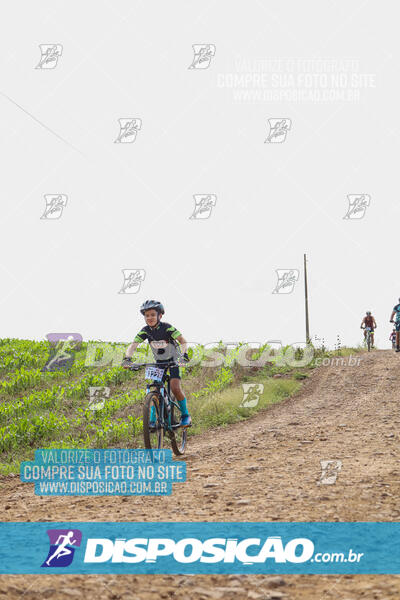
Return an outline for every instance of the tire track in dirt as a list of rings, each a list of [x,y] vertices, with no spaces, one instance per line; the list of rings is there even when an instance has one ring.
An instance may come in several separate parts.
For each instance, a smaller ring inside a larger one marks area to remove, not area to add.
[[[20,483],[17,477],[1,479],[2,521],[262,521],[397,521],[400,515],[398,500],[400,488],[399,414],[400,382],[399,356],[388,350],[360,354],[360,364],[353,366],[346,364],[326,366],[313,371],[299,393],[244,422],[213,430],[189,439],[187,461],[187,483],[175,484],[172,497],[39,498],[33,494],[33,485]],[[66,598],[79,594],[91,598],[199,598],[279,598],[288,599],[325,598],[368,599],[400,597],[400,577],[396,576],[238,576],[206,575],[186,576],[75,576],[56,577],[41,576],[0,576],[0,592],[11,598],[20,598],[22,594],[31,598],[47,597]],[[342,460],[342,469],[334,485],[318,485],[322,459]]]

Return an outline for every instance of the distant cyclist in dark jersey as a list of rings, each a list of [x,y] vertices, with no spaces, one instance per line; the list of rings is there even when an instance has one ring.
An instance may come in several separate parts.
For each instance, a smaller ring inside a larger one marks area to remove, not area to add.
[[[371,330],[371,345],[374,346],[374,330],[377,326],[375,320],[370,311],[366,311],[366,315],[363,319],[361,324],[361,328],[364,329],[364,338],[366,338],[366,328],[370,328]]]
[[[161,366],[171,360],[177,361],[180,357],[178,342],[181,345],[184,361],[189,362],[189,357],[187,353],[187,343],[180,332],[173,326],[168,323],[161,322],[161,318],[165,311],[163,306],[160,302],[152,300],[147,300],[141,306],[140,311],[145,317],[146,325],[141,329],[127,349],[122,365],[123,367],[127,368],[132,365],[131,358],[139,344],[146,340],[148,340],[156,362]],[[170,382],[171,390],[178,402],[181,412],[180,426],[188,427],[192,424],[187,405],[187,401],[180,384],[180,371],[178,366],[170,368]],[[152,405],[149,424],[151,428],[155,427],[156,416],[154,407]]]
[[[392,312],[390,319],[391,323],[395,322],[396,336],[396,352],[400,352],[400,343],[399,345],[400,337],[400,297],[399,299],[399,304],[395,305]],[[395,321],[393,320],[396,315],[396,319]]]

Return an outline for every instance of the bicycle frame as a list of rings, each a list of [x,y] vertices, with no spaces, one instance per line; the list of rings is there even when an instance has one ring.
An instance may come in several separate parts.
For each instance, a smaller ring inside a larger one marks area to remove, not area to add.
[[[164,365],[157,363],[144,363],[140,364],[140,367],[155,367],[164,369],[164,373],[161,381],[152,380],[152,383],[146,383],[146,395],[152,391],[158,393],[160,400],[160,412],[161,426],[163,426],[165,430],[171,430],[179,428],[180,424],[171,424],[170,418],[171,414],[171,406],[173,405],[180,413],[180,406],[171,398],[170,383],[170,377],[169,368],[175,366],[181,366],[174,362],[171,362]],[[165,419],[165,412],[167,412],[167,419]],[[140,369],[134,368],[133,370],[138,370]]]
[[[183,455],[185,451],[187,436],[187,432],[186,427],[181,425],[181,419],[177,422],[182,412],[178,403],[171,394],[170,383],[171,378],[169,371],[172,366],[184,366],[174,360],[163,363],[143,363],[139,365],[132,364],[128,368],[131,370],[138,370],[142,367],[151,367],[164,370],[161,377],[160,373],[148,372],[150,382],[146,382],[146,396],[143,407],[143,432],[145,447],[148,449],[159,448],[163,448],[164,435],[167,434],[170,439],[173,453],[177,456]],[[154,425],[150,420],[151,410],[154,406],[156,413],[156,422]],[[151,434],[156,434],[157,442],[152,443]]]
[[[365,344],[366,344],[368,348],[368,352],[370,349],[372,332],[371,327],[366,327],[364,328],[366,333],[365,338]]]

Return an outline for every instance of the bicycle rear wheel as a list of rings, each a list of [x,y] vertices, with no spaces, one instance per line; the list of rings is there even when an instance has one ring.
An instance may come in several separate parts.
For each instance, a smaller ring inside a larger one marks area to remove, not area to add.
[[[175,455],[179,456],[184,454],[186,447],[187,435],[187,431],[185,427],[179,427],[169,431],[169,435],[171,442],[171,446],[173,451]],[[171,407],[171,425],[176,425],[179,423],[181,414],[179,410],[172,404]],[[175,396],[171,396],[173,401],[176,402]]]
[[[371,336],[369,332],[367,335],[367,342],[368,352],[370,352],[371,346]]]
[[[151,392],[146,395],[143,408],[143,432],[145,448],[148,449],[162,449],[164,440],[164,429],[162,416],[160,413],[160,396],[155,392]],[[156,417],[155,421],[156,423],[156,428],[151,430],[149,426],[150,421],[151,407],[154,406]]]

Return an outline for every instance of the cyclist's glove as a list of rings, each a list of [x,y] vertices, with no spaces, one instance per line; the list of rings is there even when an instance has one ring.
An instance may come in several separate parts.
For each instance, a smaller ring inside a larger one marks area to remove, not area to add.
[[[122,360],[121,366],[124,368],[128,368],[132,366],[132,361],[131,357],[124,357],[123,362]]]
[[[190,362],[190,357],[189,359],[188,353],[185,352],[183,355],[183,359],[185,363]]]

